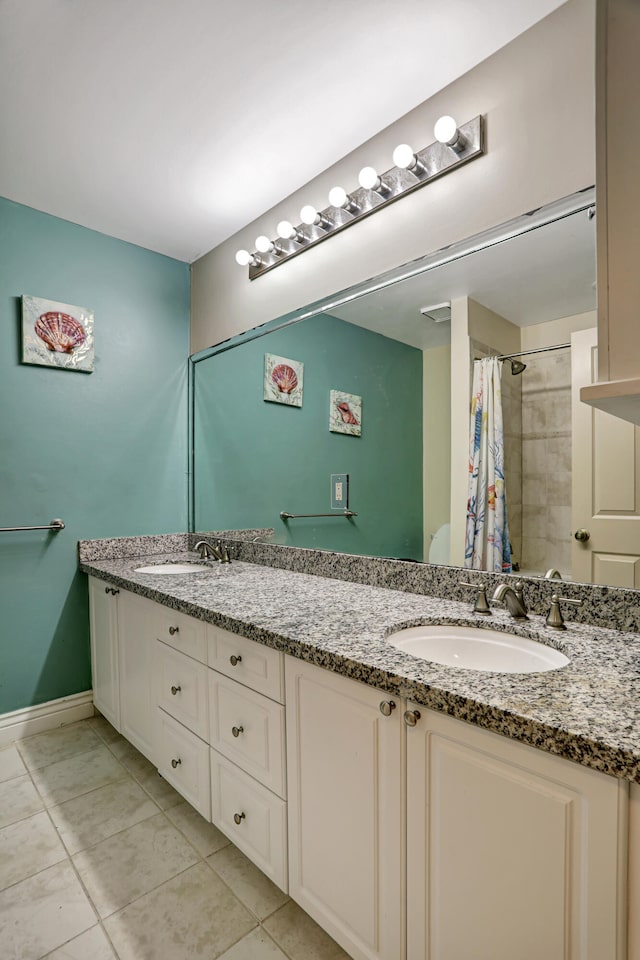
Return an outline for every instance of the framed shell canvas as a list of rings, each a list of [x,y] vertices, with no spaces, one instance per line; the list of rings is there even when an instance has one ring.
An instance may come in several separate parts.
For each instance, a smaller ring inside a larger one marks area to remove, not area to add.
[[[22,363],[43,365],[84,372],[92,372],[94,363],[93,312],[86,308],[26,295],[22,296]]]
[[[362,426],[362,397],[333,389],[330,393],[330,404],[329,423],[330,431],[357,436],[361,436]]]
[[[270,354],[265,354],[264,379],[264,400],[300,407],[302,406],[303,392],[303,381],[304,363]]]

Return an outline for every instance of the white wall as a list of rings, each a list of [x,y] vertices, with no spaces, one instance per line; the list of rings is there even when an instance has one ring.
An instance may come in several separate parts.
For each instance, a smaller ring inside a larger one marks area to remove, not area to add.
[[[571,0],[477,67],[381,133],[192,266],[191,348],[194,352],[386,270],[592,184],[595,179],[594,134],[594,72],[595,16],[593,0]],[[487,155],[432,183],[250,283],[246,270],[235,265],[234,254],[239,247],[252,248],[257,234],[275,235],[275,225],[282,217],[296,221],[303,202],[326,207],[328,189],[339,182],[348,190],[356,186],[358,169],[369,163],[382,170],[390,167],[393,147],[404,140],[419,150],[432,141],[433,122],[444,113],[451,113],[462,123],[482,113],[487,121]],[[256,155],[256,176],[268,177],[268,170],[262,170]]]

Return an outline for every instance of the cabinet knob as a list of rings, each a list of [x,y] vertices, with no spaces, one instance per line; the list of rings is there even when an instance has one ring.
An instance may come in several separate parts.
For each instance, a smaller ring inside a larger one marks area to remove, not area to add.
[[[181,758],[176,758],[178,759],[173,759],[171,760],[171,764],[174,769],[178,767],[181,763]]]
[[[238,825],[240,824],[242,820],[246,818],[246,816],[244,812],[243,812],[239,814],[235,813],[233,817],[235,823]]]
[[[181,687],[179,684],[178,686],[172,685],[171,688],[171,694],[175,696],[176,695],[180,692],[181,692]]]
[[[404,720],[405,724],[409,727],[415,727],[417,723],[421,716],[420,711],[414,710],[416,711],[405,711],[404,716]]]
[[[177,627],[172,626],[170,627],[169,628],[169,633],[172,637],[173,636],[179,632],[179,628]]]
[[[120,593],[119,589],[109,587],[105,587],[105,594],[110,594],[114,596]]]
[[[244,730],[243,726],[233,726],[232,729],[232,734],[236,739],[242,732],[243,734]]]
[[[242,661],[242,656],[240,655],[232,655],[230,658],[230,662],[232,666],[235,666]]]
[[[584,542],[588,541],[590,538],[590,532],[584,528],[580,528],[574,532],[574,537],[577,541]]]
[[[391,701],[382,701],[379,706],[380,711],[384,717],[389,717],[392,712],[396,707],[395,701],[389,700]]]

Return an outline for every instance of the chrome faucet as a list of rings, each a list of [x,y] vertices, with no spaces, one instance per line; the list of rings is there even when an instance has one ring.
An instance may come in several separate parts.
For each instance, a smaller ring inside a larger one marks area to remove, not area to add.
[[[505,583],[501,583],[496,589],[492,598],[495,601],[504,602],[511,616],[516,619],[528,619],[526,609],[522,595],[522,589],[517,590]]]
[[[549,568],[544,575],[544,578],[549,579],[557,579],[561,580],[562,578],[560,571],[556,568]]]
[[[216,559],[222,563],[231,563],[228,548],[220,543],[219,539],[214,546],[203,539],[195,544],[194,550],[197,551],[199,550],[201,559]]]

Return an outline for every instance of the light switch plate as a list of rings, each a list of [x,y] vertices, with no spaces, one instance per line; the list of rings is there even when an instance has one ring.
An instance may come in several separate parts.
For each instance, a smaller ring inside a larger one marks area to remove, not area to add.
[[[348,509],[349,505],[349,474],[331,474],[331,509]]]

